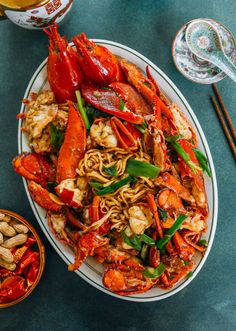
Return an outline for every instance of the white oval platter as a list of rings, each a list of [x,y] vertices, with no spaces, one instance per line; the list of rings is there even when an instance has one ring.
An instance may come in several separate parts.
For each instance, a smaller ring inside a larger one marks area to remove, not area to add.
[[[139,302],[146,302],[164,299],[178,292],[189,284],[196,276],[204,264],[210,251],[213,241],[216,229],[218,208],[218,198],[216,178],[214,167],[210,151],[205,136],[197,119],[193,111],[182,94],[169,78],[155,65],[144,56],[128,47],[111,41],[95,39],[95,42],[106,47],[116,55],[126,59],[135,64],[144,71],[147,65],[148,65],[153,76],[161,88],[169,99],[177,104],[183,112],[190,123],[195,129],[198,135],[199,140],[199,144],[198,148],[208,157],[210,167],[212,174],[212,178],[205,177],[205,184],[209,207],[208,229],[204,237],[209,243],[204,256],[198,255],[195,258],[195,266],[192,277],[183,281],[175,287],[169,290],[163,290],[158,288],[154,288],[145,293],[141,294],[126,296],[119,296],[113,293],[104,287],[102,283],[102,266],[97,263],[94,258],[90,257],[86,261],[76,273],[89,283],[98,289],[108,294],[121,299]],[[50,231],[46,217],[46,211],[37,205],[32,199],[27,189],[27,181],[23,179],[26,192],[31,206],[36,218],[49,241],[67,265],[74,261],[73,253],[69,248],[58,241]],[[24,98],[28,98],[31,92],[38,92],[44,89],[49,89],[49,85],[47,80],[46,59],[40,65],[29,82]],[[18,149],[19,153],[30,151],[28,144],[26,135],[21,130],[22,122],[20,119],[18,131]],[[23,104],[20,111],[25,113],[25,107]]]

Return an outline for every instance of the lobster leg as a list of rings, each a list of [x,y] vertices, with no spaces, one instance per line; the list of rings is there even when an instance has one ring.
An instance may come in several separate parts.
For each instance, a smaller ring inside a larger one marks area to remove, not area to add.
[[[138,145],[138,140],[141,136],[141,133],[134,127],[129,123],[126,124],[128,125],[123,124],[120,120],[115,117],[112,117],[110,121],[111,125],[112,128],[121,147],[128,150],[133,150],[137,149]]]

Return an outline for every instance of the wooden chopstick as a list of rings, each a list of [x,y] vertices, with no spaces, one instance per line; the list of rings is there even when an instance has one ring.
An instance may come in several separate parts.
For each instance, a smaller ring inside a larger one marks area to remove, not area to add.
[[[211,97],[211,100],[213,105],[215,109],[222,126],[222,128],[224,132],[229,144],[235,158],[236,160],[236,148],[234,142],[234,141],[226,124],[222,113],[219,107],[215,98],[216,97]]]
[[[236,140],[236,130],[235,130],[231,119],[227,109],[224,104],[223,100],[219,92],[217,85],[214,83],[212,86],[214,93],[220,105],[225,117],[227,123],[230,129],[231,133],[232,134],[234,139]]]

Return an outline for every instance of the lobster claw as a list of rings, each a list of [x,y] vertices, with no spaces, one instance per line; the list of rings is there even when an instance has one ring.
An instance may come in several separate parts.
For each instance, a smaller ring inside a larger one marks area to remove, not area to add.
[[[82,119],[80,114],[77,110],[72,102],[68,101],[69,109],[68,125],[67,126],[64,141],[59,152],[58,162],[57,167],[56,182],[59,183],[64,180],[70,178],[75,178],[77,174],[76,171],[79,162],[83,157],[85,152],[86,144],[86,130],[83,119]]]
[[[147,101],[153,108],[154,113],[158,126],[161,127],[161,116],[162,114],[171,119],[173,118],[172,114],[166,105],[161,99],[158,95],[160,93],[159,89],[148,71],[149,78],[145,77],[141,72],[134,64],[130,63],[126,60],[121,60],[120,63],[122,69],[129,83],[135,87],[143,96]]]
[[[43,156],[39,154],[33,153],[24,153],[20,155],[19,155],[13,159],[12,163],[15,171],[26,179],[34,181],[43,186],[43,187],[47,187],[48,182],[53,182],[55,178],[55,169],[53,165]]]
[[[92,41],[88,39],[84,33],[79,34],[81,35],[75,36],[72,40],[76,47],[78,54],[78,60],[81,67],[86,77],[93,82],[101,86],[106,86],[110,83],[116,81],[122,81],[123,79],[121,70],[117,59],[106,47],[96,44]]]
[[[110,89],[106,89],[98,88],[95,85],[83,83],[82,86],[82,94],[86,101],[91,104],[96,108],[104,112],[112,115],[122,119],[128,122],[136,124],[141,124],[145,121],[142,115],[136,114],[130,109],[126,106],[126,102],[123,106],[123,100],[118,96],[117,96],[116,92]]]
[[[112,128],[115,134],[120,146],[125,149],[132,151],[136,150],[138,147],[138,139],[142,138],[141,137],[141,134],[132,124],[128,123],[122,123],[118,118],[114,117],[112,117],[110,121],[111,125]]]
[[[51,193],[44,188],[39,184],[33,181],[29,181],[28,188],[28,189],[31,194],[34,201],[43,208],[47,210],[58,212],[62,210],[62,207],[64,204],[57,196]]]
[[[55,24],[44,30],[44,31],[49,37],[49,54],[48,58],[47,67],[48,80],[52,90],[54,93],[57,101],[60,103],[66,102],[68,100],[76,101],[75,91],[79,89],[81,84],[83,80],[83,74],[78,63],[77,55],[73,48],[69,46],[67,40],[58,33],[57,25]]]
[[[136,114],[138,114],[143,115],[143,116],[152,114],[152,110],[151,108],[146,102],[143,98],[131,85],[119,82],[114,82],[109,85],[122,99],[126,103],[126,107],[131,110]]]
[[[68,268],[69,271],[73,271],[79,268],[88,255],[92,255],[94,254],[94,250],[99,247],[108,244],[109,240],[109,239],[100,235],[95,231],[92,231],[81,236],[78,240],[77,245],[75,249],[75,261],[74,263],[69,265]]]

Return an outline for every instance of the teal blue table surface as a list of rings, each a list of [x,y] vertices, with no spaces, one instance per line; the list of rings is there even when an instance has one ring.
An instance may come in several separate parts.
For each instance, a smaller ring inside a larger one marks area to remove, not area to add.
[[[165,72],[182,92],[192,107],[205,133],[213,158],[216,170],[219,193],[219,212],[217,229],[213,247],[203,268],[190,285],[179,293],[163,301],[148,303],[136,303],[123,301],[109,296],[96,289],[74,274],[67,271],[66,265],[51,246],[39,227],[28,202],[21,178],[12,169],[11,160],[17,153],[17,124],[16,115],[20,111],[21,100],[28,83],[34,71],[47,55],[47,37],[40,31],[25,30],[14,25],[8,20],[0,22],[0,198],[0,207],[15,211],[30,220],[41,236],[46,247],[47,258],[45,271],[39,284],[31,296],[16,306],[0,311],[0,331],[22,330],[26,331],[103,330],[180,330],[193,331],[218,330],[231,331],[236,330],[236,194],[235,162],[216,115],[210,103],[211,87],[196,84],[185,79],[176,69],[173,63],[171,53],[172,42],[176,32],[183,24],[192,19],[202,17],[207,17],[223,22],[236,36],[236,0],[155,0],[102,0],[76,0],[70,13],[60,27],[61,33],[71,37],[83,30],[89,37],[112,40],[131,47],[146,56]],[[236,125],[236,86],[229,78],[225,78],[218,86],[235,125]]]

